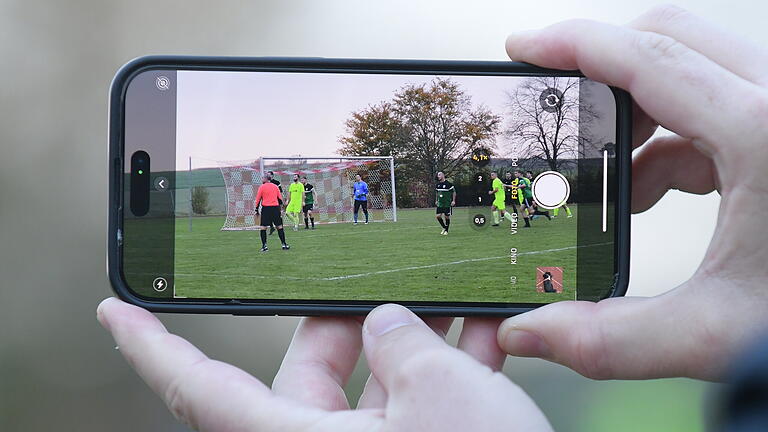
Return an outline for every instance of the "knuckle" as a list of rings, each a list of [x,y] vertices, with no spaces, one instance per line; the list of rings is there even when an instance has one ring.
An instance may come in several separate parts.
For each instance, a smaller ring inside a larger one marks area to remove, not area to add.
[[[197,375],[196,371],[212,360],[205,359],[188,367],[185,373],[179,374],[172,380],[169,383],[164,391],[163,398],[165,400],[169,410],[179,421],[195,429],[196,428],[187,398],[188,388],[191,384],[190,378]]]
[[[413,355],[403,362],[393,377],[393,385],[397,388],[404,389],[430,381],[430,378],[440,377],[444,377],[450,373],[450,369],[447,350],[443,349],[427,349],[419,352]]]
[[[652,59],[659,59],[677,61],[687,53],[688,49],[681,43],[671,37],[651,32],[638,32],[633,41],[634,47],[641,56]]]
[[[576,355],[575,359],[577,363],[574,368],[579,373],[589,378],[597,380],[605,380],[613,377],[613,373],[607,350],[606,340],[602,332],[598,326],[585,333],[577,340],[575,351]]]
[[[185,400],[183,386],[184,388],[183,380],[177,379],[170,383],[165,393],[165,398],[168,408],[175,418],[185,424],[191,426],[188,417],[188,413]]]

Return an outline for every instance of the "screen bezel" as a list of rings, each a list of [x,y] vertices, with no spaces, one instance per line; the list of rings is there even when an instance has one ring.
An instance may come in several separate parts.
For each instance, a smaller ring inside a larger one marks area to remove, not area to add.
[[[361,315],[388,301],[319,300],[198,299],[156,298],[139,295],[127,285],[122,266],[122,234],[123,176],[124,165],[125,99],[129,83],[138,74],[152,70],[170,70],[302,72],[425,74],[445,75],[450,74],[508,76],[559,76],[578,77],[583,76],[580,72],[552,70],[514,62],[344,59],[264,57],[260,58],[232,57],[148,56],[133,60],[118,71],[112,83],[110,95],[109,162],[110,175],[108,245],[108,274],[114,290],[121,299],[153,311],[192,313],[223,313],[249,315],[346,315]],[[631,100],[627,92],[611,87],[616,101],[616,153],[615,157],[617,198],[614,204],[614,285],[606,290],[604,298],[624,295],[628,286],[629,270],[629,216],[631,165]],[[418,313],[426,315],[465,316],[508,316],[546,305],[543,303],[489,303],[397,301]]]

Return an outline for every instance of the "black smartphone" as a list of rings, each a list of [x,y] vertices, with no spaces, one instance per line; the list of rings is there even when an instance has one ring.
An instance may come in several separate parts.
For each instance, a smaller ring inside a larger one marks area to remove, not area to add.
[[[585,78],[577,71],[556,71],[513,62],[379,60],[306,58],[245,58],[156,56],[139,58],[125,65],[113,79],[110,98],[108,272],[115,293],[126,301],[160,312],[302,315],[363,314],[382,303],[398,302],[421,314],[456,316],[482,315],[509,316],[560,300],[597,300],[625,294],[628,282],[631,139],[631,101],[625,92]]]

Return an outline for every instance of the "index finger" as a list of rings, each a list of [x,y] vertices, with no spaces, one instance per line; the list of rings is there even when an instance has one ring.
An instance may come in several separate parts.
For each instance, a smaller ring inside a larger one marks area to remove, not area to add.
[[[343,389],[355,367],[362,348],[361,323],[356,317],[305,317],[298,326],[280,369],[273,382],[273,389],[276,394],[292,398],[323,409],[332,410],[349,409],[348,403]]]
[[[758,87],[727,70],[706,57],[669,37],[654,33],[585,20],[573,20],[554,25],[542,30],[510,35],[505,46],[510,58],[556,69],[579,69],[589,78],[628,90],[643,110],[663,126],[689,138],[702,138],[714,135],[715,140],[729,137],[735,125],[740,124],[745,101]],[[718,109],[712,109],[715,102]]]
[[[109,297],[98,306],[97,315],[99,321],[113,336],[121,353],[143,379],[164,401],[175,416],[196,430],[298,430],[322,416],[324,411],[299,407],[287,400],[274,396],[267,387],[252,376],[233,366],[212,360],[183,338],[169,333],[158,319],[148,311]]]

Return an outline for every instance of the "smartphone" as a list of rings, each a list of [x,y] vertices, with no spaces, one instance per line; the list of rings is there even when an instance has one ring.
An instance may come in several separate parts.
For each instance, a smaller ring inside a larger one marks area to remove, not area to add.
[[[364,314],[381,303],[396,302],[424,315],[467,316],[509,316],[557,301],[601,299],[625,294],[628,282],[631,139],[631,102],[625,92],[585,78],[577,71],[557,71],[511,62],[150,56],[129,62],[115,75],[110,94],[108,272],[114,290],[121,299],[157,312],[301,315]]]

